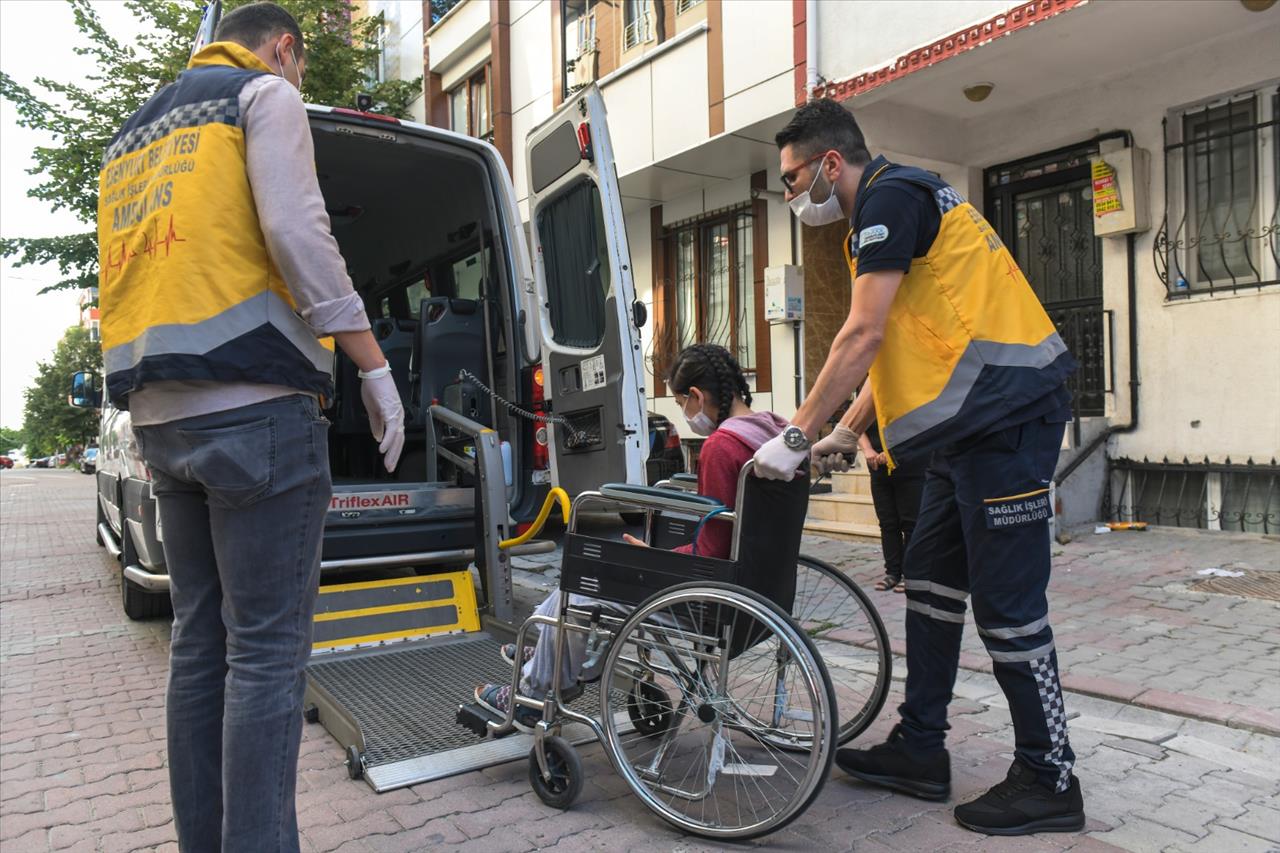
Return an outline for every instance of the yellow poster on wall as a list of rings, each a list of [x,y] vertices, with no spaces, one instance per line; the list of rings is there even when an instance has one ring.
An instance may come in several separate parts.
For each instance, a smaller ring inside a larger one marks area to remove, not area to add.
[[[1100,217],[1123,209],[1119,193],[1116,169],[1103,160],[1099,159],[1092,163],[1093,208],[1095,217]]]

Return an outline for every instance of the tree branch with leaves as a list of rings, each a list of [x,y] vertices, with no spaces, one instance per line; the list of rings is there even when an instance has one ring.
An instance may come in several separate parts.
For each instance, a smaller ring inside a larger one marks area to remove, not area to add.
[[[20,126],[49,134],[53,144],[34,148],[30,172],[42,181],[27,194],[49,204],[52,210],[69,210],[86,226],[84,232],[43,238],[0,238],[0,255],[16,258],[17,266],[56,263],[61,279],[40,292],[95,287],[98,280],[98,251],[95,225],[98,197],[98,175],[106,146],[130,115],[185,69],[201,15],[202,3],[197,0],[128,0],[125,5],[138,18],[153,25],[134,41],[119,40],[108,31],[89,0],[67,0],[84,43],[75,52],[93,59],[97,69],[80,81],[61,82],[44,76],[33,79],[35,91],[0,71],[0,96],[14,104]],[[373,72],[380,55],[377,38],[384,21],[382,14],[354,19],[351,0],[277,0],[300,23],[307,49],[307,72],[302,91],[304,101],[341,106],[354,105],[357,93],[368,92],[374,97],[373,111],[406,118],[410,103],[422,93],[422,80],[374,82]],[[249,0],[226,0],[226,12]]]

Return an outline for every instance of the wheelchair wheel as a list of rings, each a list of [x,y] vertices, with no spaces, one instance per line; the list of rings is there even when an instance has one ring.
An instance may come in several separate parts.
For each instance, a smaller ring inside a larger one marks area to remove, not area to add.
[[[863,590],[836,568],[820,560],[802,555],[798,558],[796,595],[791,612],[792,618],[805,632],[819,651],[832,683],[839,712],[837,743],[842,746],[864,731],[876,718],[885,702],[891,684],[892,658],[888,635],[877,610]]]
[[[557,736],[547,736],[543,743],[550,779],[544,778],[537,758],[536,747],[531,750],[529,756],[529,781],[535,793],[546,805],[563,810],[568,809],[580,794],[584,784],[584,773],[581,760],[573,746],[564,738]]]
[[[751,591],[730,584],[695,582],[664,589],[636,608],[616,634],[604,664],[605,683],[623,688],[601,691],[606,750],[620,774],[645,805],[679,830],[711,838],[750,838],[780,829],[801,814],[820,792],[834,758],[836,702],[822,660],[808,636],[777,605]],[[627,700],[635,683],[649,683],[675,703],[669,723],[660,734],[645,734],[628,723]],[[780,750],[763,721],[771,718],[782,694],[795,713],[787,729],[810,748]]]

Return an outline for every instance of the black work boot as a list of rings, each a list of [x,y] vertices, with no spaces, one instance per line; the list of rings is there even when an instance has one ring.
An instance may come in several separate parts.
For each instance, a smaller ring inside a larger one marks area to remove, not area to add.
[[[1020,761],[1015,760],[1006,778],[976,800],[956,807],[954,813],[957,822],[971,830],[991,835],[1013,836],[1044,832],[1078,832],[1086,825],[1080,782],[1073,776],[1066,791],[1057,793],[1037,780],[1033,771]]]
[[[906,744],[900,723],[893,728],[886,742],[864,750],[848,748],[838,750],[835,761],[842,769],[856,779],[906,793],[927,800],[946,800],[950,792],[950,775],[949,754],[945,749],[923,752],[910,749]]]

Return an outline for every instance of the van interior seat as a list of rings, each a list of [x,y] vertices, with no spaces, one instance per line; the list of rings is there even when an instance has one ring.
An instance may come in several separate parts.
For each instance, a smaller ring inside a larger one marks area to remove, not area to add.
[[[479,300],[444,297],[430,297],[421,301],[417,325],[418,345],[412,347],[413,357],[410,371],[418,381],[415,390],[417,403],[424,411],[434,400],[453,407],[458,405],[448,389],[459,384],[459,372],[464,369],[477,377],[484,377],[486,369],[484,323]],[[468,411],[459,412],[469,417],[478,413],[480,421],[491,425],[487,395],[479,395],[477,389],[471,388],[472,397],[483,396],[484,405],[466,407]]]

